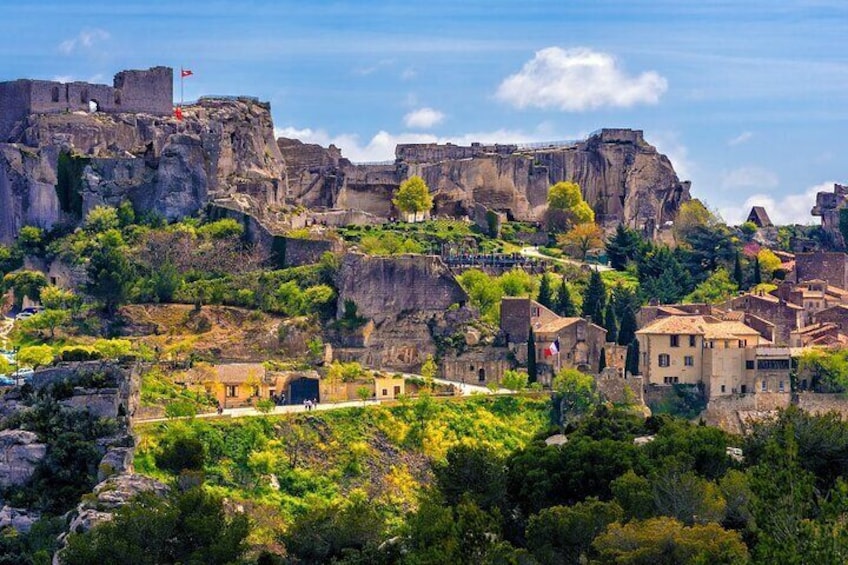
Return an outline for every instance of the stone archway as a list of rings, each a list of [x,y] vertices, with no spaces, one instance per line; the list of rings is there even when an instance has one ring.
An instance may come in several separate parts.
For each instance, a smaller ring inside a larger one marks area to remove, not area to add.
[[[88,108],[90,113],[95,113],[100,111],[100,103],[95,99],[90,99],[88,102]]]

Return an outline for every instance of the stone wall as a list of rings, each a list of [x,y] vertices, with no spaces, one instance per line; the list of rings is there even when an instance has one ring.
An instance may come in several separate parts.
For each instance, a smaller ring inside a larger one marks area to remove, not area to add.
[[[628,403],[644,406],[643,378],[638,376],[631,376],[627,378],[620,377],[615,370],[611,368],[598,377],[595,382],[599,392],[605,400],[615,403]]]
[[[159,66],[145,70],[129,70],[116,73],[112,86],[82,82],[63,83],[54,81],[20,79],[0,84],[0,141],[7,141],[15,125],[30,114],[82,111],[88,112],[90,108],[89,102],[96,102],[98,111],[112,113],[145,113],[157,115],[170,115],[173,109],[173,72],[171,68]]]
[[[795,259],[797,281],[822,280],[826,281],[829,285],[838,287],[842,289],[848,289],[848,255],[842,252],[817,252],[813,253],[797,253]]]
[[[832,239],[840,249],[846,249],[846,244],[839,228],[839,222],[840,210],[846,207],[848,203],[848,186],[838,184],[834,184],[833,192],[818,192],[816,198],[816,203],[811,212],[812,215],[821,217],[821,222],[822,228]]]
[[[515,365],[511,358],[510,352],[507,348],[499,347],[478,347],[457,355],[446,356],[440,363],[440,373],[443,378],[454,381],[474,385],[485,386],[492,382],[500,383],[506,370],[512,369]]]

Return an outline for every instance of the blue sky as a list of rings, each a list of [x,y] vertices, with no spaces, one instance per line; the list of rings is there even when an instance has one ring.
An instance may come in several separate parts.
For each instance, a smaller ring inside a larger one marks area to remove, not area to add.
[[[693,180],[693,193],[732,221],[739,221],[752,204],[765,204],[774,220],[809,222],[815,191],[848,179],[848,2],[843,0],[717,1],[656,0],[649,2],[592,0],[513,1],[439,0],[394,2],[370,0],[322,2],[254,1],[22,1],[0,0],[0,80],[25,77],[106,82],[120,69],[167,65],[192,69],[195,75],[185,81],[186,100],[205,94],[249,94],[271,102],[277,132],[324,144],[335,142],[346,156],[358,161],[390,159],[398,141],[543,141],[579,138],[600,127],[643,128],[647,140],[669,156],[682,178]]]

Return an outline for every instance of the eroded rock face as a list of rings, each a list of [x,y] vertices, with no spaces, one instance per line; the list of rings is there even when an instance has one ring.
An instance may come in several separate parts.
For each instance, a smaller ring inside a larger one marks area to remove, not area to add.
[[[282,159],[274,138],[269,106],[251,99],[205,99],[183,109],[184,121],[145,114],[48,114],[28,116],[13,143],[0,144],[0,242],[10,242],[23,225],[35,225],[48,229],[61,222],[76,223],[91,209],[102,204],[117,206],[124,200],[131,201],[137,211],[157,213],[171,220],[194,213],[212,200],[238,197],[256,214],[261,216],[263,210],[284,200]]]
[[[613,226],[621,222],[637,228],[657,226],[674,219],[681,203],[689,199],[689,183],[680,181],[667,157],[645,141],[640,130],[603,130],[584,141],[564,146],[526,149],[510,145],[464,147],[438,144],[398,145],[396,152],[397,161],[391,165],[354,165],[341,158],[336,147],[326,150],[285,140],[278,140],[286,162],[288,193],[294,201],[310,207],[321,206],[356,209],[383,216],[396,214],[391,205],[392,195],[402,181],[413,175],[422,176],[433,192],[436,214],[467,215],[477,206],[504,213],[515,219],[539,221],[545,213],[548,186],[563,180],[578,182],[601,224]]]
[[[15,508],[5,505],[0,510],[0,530],[7,527],[10,527],[19,532],[25,533],[29,531],[34,523],[40,519],[40,514],[20,508]]]
[[[31,478],[42,459],[47,455],[47,445],[38,442],[38,436],[33,432],[16,429],[0,431],[0,487],[17,486],[23,485]]]
[[[151,492],[159,496],[165,496],[169,490],[168,486],[154,479],[134,474],[120,474],[111,477],[100,483],[93,490],[94,497],[90,500],[85,500],[78,505],[76,514],[69,527],[69,532],[85,532],[103,521],[111,520],[114,512],[137,495],[144,492]]]
[[[818,192],[816,198],[816,203],[811,212],[812,215],[821,217],[821,221],[822,229],[829,235],[837,249],[843,250],[846,249],[846,243],[839,228],[840,211],[848,205],[848,186],[838,184],[834,184],[833,192]]]
[[[401,313],[414,312],[422,314],[443,313],[453,304],[464,304],[469,298],[439,257],[422,255],[401,255],[386,257],[369,256],[350,252],[343,259],[337,278],[337,286],[339,290],[338,317],[343,315],[345,302],[350,299],[356,304],[359,315],[379,323],[384,320],[397,318]]]

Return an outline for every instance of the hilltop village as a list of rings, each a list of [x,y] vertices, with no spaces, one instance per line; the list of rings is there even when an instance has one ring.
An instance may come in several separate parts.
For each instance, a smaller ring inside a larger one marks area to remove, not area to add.
[[[767,517],[760,507],[726,518],[731,494],[715,494],[722,506],[671,514],[655,495],[656,512],[643,515],[625,492],[655,492],[667,477],[712,489],[768,459],[761,440],[774,419],[848,416],[848,232],[848,186],[819,194],[811,213],[822,225],[773,226],[766,209],[754,206],[745,223],[731,227],[690,193],[690,186],[640,130],[604,128],[581,140],[544,144],[399,144],[393,163],[353,164],[340,149],[275,137],[269,104],[250,97],[204,97],[173,111],[173,69],[158,67],[116,73],[112,86],[22,79],[0,84],[0,274],[2,278],[0,441],[10,456],[0,463],[1,525],[26,533],[37,523],[55,533],[43,550],[70,563],[83,563],[140,491],[166,498],[187,484],[205,480],[251,517],[250,538],[238,512],[222,513],[222,532],[243,529],[241,554],[308,563],[341,559],[354,547],[366,562],[402,562],[400,555],[421,555],[428,542],[409,533],[397,556],[379,539],[328,542],[327,554],[298,544],[310,534],[309,495],[353,497],[330,505],[320,528],[339,529],[348,511],[378,520],[357,505],[372,499],[389,509],[375,531],[381,535],[406,513],[438,510],[412,502],[411,485],[438,485],[454,512],[470,512],[471,498],[445,488],[454,446],[477,441],[503,453],[535,454],[507,462],[510,485],[521,492],[516,513],[476,492],[473,507],[503,521],[483,526],[475,546],[457,562],[490,562],[484,533],[503,528],[503,539],[547,564],[540,513],[574,504],[598,504],[592,515],[609,516],[574,554],[615,561],[613,526],[644,519],[679,520],[683,532],[712,527],[735,564],[747,561],[756,536],[766,540]],[[522,466],[555,464],[543,454],[587,441],[603,418],[597,409],[628,422],[605,441],[622,441],[626,452],[605,482],[545,483],[532,495]],[[714,433],[709,449],[688,459],[662,445],[669,434]],[[358,431],[332,428],[349,408]],[[671,416],[721,428],[702,433]],[[633,451],[635,441],[651,445],[643,462]],[[38,419],[53,410],[67,420],[47,424]],[[69,428],[84,420],[86,433],[69,439]],[[722,468],[701,468],[711,456]],[[680,465],[662,467],[673,454]]]

